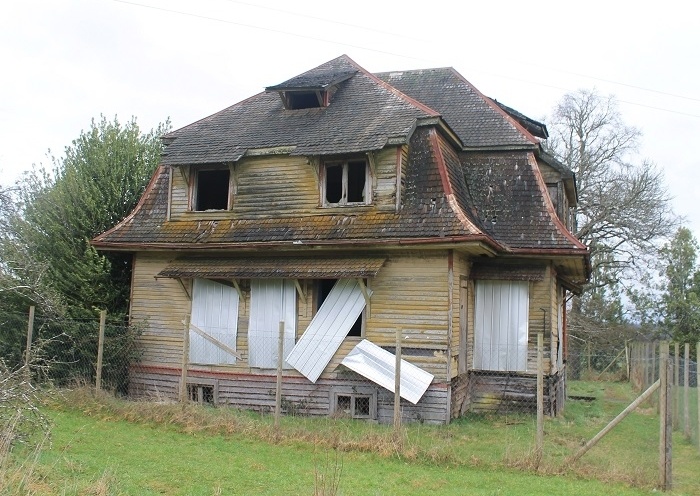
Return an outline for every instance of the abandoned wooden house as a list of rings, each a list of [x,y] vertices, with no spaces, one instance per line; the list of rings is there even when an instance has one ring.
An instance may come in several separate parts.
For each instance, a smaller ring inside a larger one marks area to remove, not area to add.
[[[547,127],[484,96],[452,68],[371,74],[344,55],[165,136],[161,163],[133,213],[92,242],[99,249],[134,253],[130,320],[146,324],[139,341],[141,358],[130,367],[130,394],[177,398],[181,388],[217,404],[264,411],[274,405],[279,325],[283,322],[284,400],[311,415],[329,415],[341,410],[359,418],[390,421],[393,413],[393,362],[398,328],[402,339],[401,391],[403,419],[445,423],[467,411],[494,408],[513,399],[535,398],[536,334],[544,332],[547,410],[556,414],[563,402],[566,337],[565,299],[567,291],[577,292],[589,277],[588,250],[569,232],[577,199],[574,175],[541,149]],[[191,316],[189,356],[183,356],[185,316]],[[183,362],[189,369],[186,384],[180,384]]]

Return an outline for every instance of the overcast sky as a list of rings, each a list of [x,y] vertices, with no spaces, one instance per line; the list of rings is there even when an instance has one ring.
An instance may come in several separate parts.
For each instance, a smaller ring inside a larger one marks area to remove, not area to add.
[[[687,1],[537,1],[448,2],[356,0],[352,2],[252,0],[43,0],[3,1],[0,11],[0,184],[8,185],[35,163],[47,163],[47,149],[57,156],[100,114],[126,121],[134,115],[143,129],[150,129],[169,117],[174,128],[182,127],[344,53],[371,72],[419,68],[452,66],[483,92],[531,117],[544,120],[565,92],[596,87],[601,93],[617,95],[625,122],[641,129],[644,134],[639,159],[648,158],[662,168],[678,214],[682,215],[700,240],[700,155],[694,146],[700,137],[700,17]]]

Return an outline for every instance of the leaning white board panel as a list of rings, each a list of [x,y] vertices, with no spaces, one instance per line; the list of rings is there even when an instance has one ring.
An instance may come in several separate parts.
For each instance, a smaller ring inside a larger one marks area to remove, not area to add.
[[[395,364],[396,356],[367,340],[363,340],[340,362],[348,368],[369,379],[392,392],[395,392]],[[418,402],[432,382],[434,376],[418,367],[402,359],[401,361],[400,396],[414,404]]]
[[[365,307],[366,303],[358,282],[353,279],[340,279],[334,286],[319,309],[307,328],[290,353],[286,358],[286,362],[315,383],[336,352]]]

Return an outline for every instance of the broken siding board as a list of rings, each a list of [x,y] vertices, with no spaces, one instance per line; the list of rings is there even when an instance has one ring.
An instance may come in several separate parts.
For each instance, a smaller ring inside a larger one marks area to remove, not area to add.
[[[378,209],[386,211],[389,210],[394,211],[396,207],[396,189],[397,183],[396,179],[397,163],[397,158],[396,147],[388,147],[383,149],[376,154],[376,187],[374,193],[374,202]]]
[[[358,282],[353,279],[340,279],[330,292],[305,331],[286,359],[287,363],[293,367],[313,382],[317,380],[338,349],[353,325],[365,307],[366,303]]]
[[[175,219],[180,216],[188,210],[189,189],[188,185],[179,169],[186,166],[172,167],[171,209],[170,209],[171,219]]]

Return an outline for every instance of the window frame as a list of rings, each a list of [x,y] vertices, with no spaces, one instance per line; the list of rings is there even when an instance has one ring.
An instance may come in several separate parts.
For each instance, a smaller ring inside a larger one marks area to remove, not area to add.
[[[321,206],[326,207],[338,207],[370,205],[372,197],[372,182],[370,165],[367,158],[355,156],[335,159],[330,159],[323,162],[321,169],[320,193],[321,199]],[[364,191],[364,200],[357,202],[348,200],[349,168],[349,164],[355,162],[364,162],[365,179],[363,191]],[[342,167],[341,188],[341,194],[339,202],[330,202],[327,200],[328,186],[328,167],[339,165]]]
[[[190,201],[189,210],[193,212],[222,212],[231,210],[233,203],[233,172],[230,167],[224,166],[208,166],[201,168],[194,168],[192,169],[190,185]],[[228,180],[226,196],[226,208],[208,209],[198,209],[199,195],[199,187],[200,177],[202,174],[209,172],[228,172]]]
[[[376,388],[359,386],[352,387],[342,386],[336,386],[331,388],[329,400],[329,412],[330,416],[346,416],[354,419],[363,420],[377,420],[378,416],[378,393]],[[357,413],[357,399],[368,399],[369,412],[366,414]],[[346,397],[350,399],[349,412],[344,411],[338,408],[338,402],[341,397]]]

